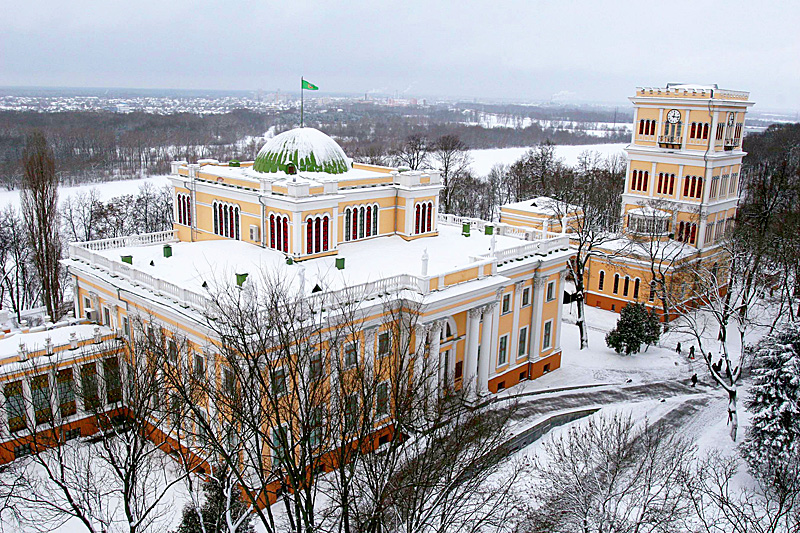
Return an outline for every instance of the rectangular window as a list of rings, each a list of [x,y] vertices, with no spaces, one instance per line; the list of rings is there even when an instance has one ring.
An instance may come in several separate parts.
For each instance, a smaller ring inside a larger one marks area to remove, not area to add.
[[[96,364],[92,362],[86,364],[81,367],[81,392],[85,409],[89,411],[93,411],[99,407],[100,401],[98,389]]]
[[[345,404],[345,418],[344,422],[345,424],[344,431],[348,434],[352,432],[356,429],[358,421],[358,415],[359,399],[357,394],[351,394],[346,397]]]
[[[321,378],[323,374],[323,361],[321,352],[316,352],[311,355],[309,366],[309,379],[315,380]]]
[[[194,354],[194,376],[196,379],[200,379],[204,377],[205,373],[205,362],[203,356],[199,354]]]
[[[103,307],[103,324],[108,327],[111,327],[111,316],[110,311],[107,307]]]
[[[122,319],[123,325],[123,332],[125,336],[125,337],[130,338],[130,327],[129,322],[127,317],[123,317]]]
[[[234,375],[233,371],[228,368],[223,368],[223,384],[225,393],[231,397],[235,394],[235,382]]]
[[[387,416],[389,413],[389,386],[388,381],[378,384],[376,398],[376,415],[380,418]]]
[[[344,352],[344,364],[345,368],[350,368],[356,366],[358,361],[358,346],[357,342],[352,342],[345,345]]]
[[[17,459],[30,455],[32,452],[30,443],[23,444],[14,446],[14,458]]]
[[[502,314],[506,314],[510,312],[510,294],[507,294],[503,296],[502,301]]]
[[[506,334],[501,337],[499,342],[498,357],[498,367],[506,364],[508,359],[507,355],[508,335]]]
[[[50,407],[50,390],[48,376],[46,374],[33,377],[31,381],[32,402],[34,408],[35,422],[37,425],[46,423],[51,419],[52,415]]]
[[[524,356],[527,351],[527,339],[528,327],[526,326],[521,328],[519,332],[518,351],[518,356]]]
[[[89,319],[89,313],[91,309],[91,301],[89,297],[84,297],[84,316]]]
[[[552,339],[552,319],[544,324],[544,328],[542,340],[542,347],[543,351],[548,349],[552,347],[551,341]]]
[[[22,395],[22,381],[16,381],[13,383],[9,383],[4,390],[6,398],[6,415],[8,418],[8,428],[12,433],[24,430],[27,426],[25,411],[25,401]]]
[[[463,375],[463,361],[457,361],[455,365],[454,372],[454,379],[461,379]]]
[[[378,353],[381,357],[389,354],[391,347],[391,343],[390,336],[389,332],[384,332],[379,334],[378,339]]]
[[[114,403],[122,400],[122,391],[120,370],[119,361],[117,358],[110,358],[103,361],[103,368],[106,387],[107,403]]]
[[[272,371],[271,378],[271,385],[273,393],[278,396],[283,396],[286,392],[286,379],[285,372],[284,368],[279,368]]]
[[[555,281],[552,281],[547,284],[546,297],[546,301],[549,302],[554,300],[555,298]]]
[[[522,294],[522,301],[521,306],[524,307],[530,305],[530,289],[531,288],[527,287],[523,289]]]
[[[172,364],[176,364],[178,360],[178,347],[176,341],[171,338],[167,341],[168,347],[168,361]]]
[[[65,369],[58,372],[57,377],[57,390],[60,413],[62,417],[73,416],[76,412],[76,406],[74,388],[74,381],[72,369]]]
[[[312,449],[316,449],[322,445],[324,413],[322,407],[313,407],[310,412],[309,422],[310,424],[310,438],[309,442]]]

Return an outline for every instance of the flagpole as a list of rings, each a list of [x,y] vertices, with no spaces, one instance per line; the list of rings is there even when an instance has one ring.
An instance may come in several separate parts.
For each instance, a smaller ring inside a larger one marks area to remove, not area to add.
[[[302,129],[303,125],[303,114],[304,110],[303,109],[303,105],[304,83],[304,79],[305,78],[301,77],[301,124],[300,126]]]

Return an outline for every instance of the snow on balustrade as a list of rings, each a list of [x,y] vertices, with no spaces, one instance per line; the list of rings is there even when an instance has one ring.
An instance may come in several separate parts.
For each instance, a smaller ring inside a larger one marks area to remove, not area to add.
[[[165,231],[119,237],[90,241],[74,243],[70,243],[70,252],[75,247],[96,251],[125,247],[136,246],[140,246],[163,243],[173,242],[177,241],[177,234],[176,230],[167,230]]]

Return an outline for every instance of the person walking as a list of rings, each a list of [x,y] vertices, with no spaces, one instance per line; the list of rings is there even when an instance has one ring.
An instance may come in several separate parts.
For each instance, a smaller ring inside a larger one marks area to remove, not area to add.
[[[695,387],[698,381],[698,378],[696,373],[694,373],[691,378],[692,387]]]
[[[695,348],[693,344],[690,348],[689,353],[689,358],[690,360],[694,360],[695,356]]]
[[[678,342],[676,348],[676,352],[679,356],[681,353],[682,347],[680,342]]]

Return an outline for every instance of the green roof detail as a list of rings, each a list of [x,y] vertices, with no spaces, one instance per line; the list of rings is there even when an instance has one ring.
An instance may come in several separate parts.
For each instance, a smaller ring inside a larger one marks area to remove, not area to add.
[[[253,170],[266,173],[285,172],[288,164],[293,162],[298,172],[320,172],[332,174],[340,174],[348,171],[351,167],[350,161],[339,145],[329,136],[314,128],[297,128],[280,134],[269,140],[259,152],[254,162]]]

